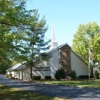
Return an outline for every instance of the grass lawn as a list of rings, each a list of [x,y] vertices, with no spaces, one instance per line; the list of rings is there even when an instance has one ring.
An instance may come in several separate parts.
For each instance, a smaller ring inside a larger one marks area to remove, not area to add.
[[[96,88],[100,88],[100,79],[92,79],[92,81],[91,79],[89,83],[88,80],[67,80],[61,81],[63,80],[59,81],[43,81],[43,83],[50,84],[54,84],[63,85],[67,85],[74,86],[83,87]]]
[[[69,100],[65,98],[60,98],[48,96],[43,95],[31,92],[19,90],[19,89],[8,87],[0,84],[0,100]]]

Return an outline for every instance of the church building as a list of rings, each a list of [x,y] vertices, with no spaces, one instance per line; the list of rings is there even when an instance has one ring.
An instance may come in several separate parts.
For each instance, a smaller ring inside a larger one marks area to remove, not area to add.
[[[55,74],[58,69],[63,68],[66,72],[67,76],[70,72],[70,71],[75,70],[77,77],[81,75],[88,75],[88,66],[80,56],[74,52],[70,46],[66,43],[59,46],[58,47],[58,42],[56,40],[55,35],[54,28],[53,26],[52,35],[51,47],[50,50],[47,52],[45,53],[50,54],[51,57],[47,60],[40,62],[39,61],[35,62],[35,67],[33,67],[32,71],[32,75],[35,76],[41,76],[42,80],[43,78],[44,80],[45,76],[51,76],[53,79],[55,76]],[[7,70],[7,73],[11,73],[14,75],[12,76],[19,79],[26,80],[30,78],[30,76],[31,71],[30,67],[24,65],[18,64],[16,65],[11,68]]]
[[[36,62],[35,64],[35,68],[33,68],[33,76],[41,76],[43,78],[46,76],[51,76],[53,79],[55,76],[55,74],[58,69],[63,68],[66,72],[67,76],[70,72],[70,71],[75,70],[77,77],[81,75],[88,75],[88,66],[81,57],[77,55],[67,43],[63,44],[59,46],[58,47],[58,42],[56,40],[55,35],[55,31],[53,26],[52,35],[51,47],[50,49],[47,53],[51,55],[50,59],[42,62]]]

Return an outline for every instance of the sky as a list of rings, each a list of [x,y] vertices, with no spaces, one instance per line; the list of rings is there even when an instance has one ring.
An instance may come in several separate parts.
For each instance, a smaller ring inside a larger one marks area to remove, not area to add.
[[[46,20],[46,24],[48,27],[48,29],[45,35],[46,35],[45,39],[51,39],[52,35],[52,26],[54,25],[55,30],[55,34],[56,40],[57,41],[59,45],[61,45],[65,43],[67,43],[71,46],[72,46],[72,42],[75,32],[76,34],[77,28],[78,28],[80,24],[86,24],[90,22],[96,22],[99,26],[100,24],[100,0],[27,0],[27,9],[37,9],[40,16],[40,20],[44,15]]]

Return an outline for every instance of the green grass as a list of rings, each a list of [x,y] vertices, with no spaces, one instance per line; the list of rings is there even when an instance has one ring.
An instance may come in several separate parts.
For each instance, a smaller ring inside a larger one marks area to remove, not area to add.
[[[65,98],[60,98],[48,96],[35,93],[26,91],[18,90],[20,89],[8,87],[0,84],[0,100],[69,100]]]
[[[49,84],[53,84],[64,85],[76,86],[81,87],[96,88],[99,88],[100,90],[100,79],[95,79],[93,80],[94,79],[90,80],[90,82],[87,81],[89,80],[71,80],[57,81],[44,81],[43,83]]]

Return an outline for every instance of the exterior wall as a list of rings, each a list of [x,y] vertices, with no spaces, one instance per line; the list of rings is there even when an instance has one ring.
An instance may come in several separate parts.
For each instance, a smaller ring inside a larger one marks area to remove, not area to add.
[[[12,77],[23,80],[27,80],[30,79],[30,67],[26,67],[25,69],[17,71],[13,71],[9,72],[8,70],[7,74],[12,74]]]
[[[71,70],[75,70],[78,78],[79,75],[88,75],[88,65],[85,64],[81,59],[82,58],[79,58],[72,50],[71,53]]]
[[[41,76],[42,80],[43,78],[44,80],[45,76],[51,76],[51,71],[40,71],[36,70],[38,71],[33,71],[33,74],[32,72],[33,76]]]
[[[22,74],[23,76],[22,70],[18,70],[20,71],[14,71],[14,78],[21,79],[21,81],[23,77]]]
[[[45,78],[45,76],[52,76],[50,77],[54,78],[56,71],[57,70],[59,69],[59,52],[60,51],[56,50],[55,51],[51,53],[51,56],[49,60],[45,61],[44,61],[40,63],[35,64],[35,67],[45,67],[43,68],[48,67],[51,69],[49,70],[50,69],[46,70],[42,69],[43,70],[34,70],[33,68],[33,76],[42,76],[40,77]]]
[[[66,71],[66,75],[70,75],[69,74],[71,70],[71,48],[67,45],[64,46],[59,49],[60,57],[60,67],[64,69]]]
[[[14,77],[14,71],[11,71],[10,74],[12,74],[12,77]]]
[[[7,71],[6,74],[8,75],[12,72],[9,71]]]
[[[59,68],[63,68],[66,72],[66,74],[70,74],[68,73],[72,70],[75,70],[77,74],[77,76],[82,75],[88,75],[88,65],[87,65],[73,52],[69,46],[65,45],[66,46],[63,46],[60,48],[51,52],[51,57],[46,61],[44,61],[40,63],[36,62],[38,63],[35,63],[35,68],[32,68],[32,75],[35,76],[41,76],[41,78],[45,78],[45,76],[52,76],[50,77],[54,78],[56,72]],[[27,66],[27,67],[22,70],[21,69],[18,71],[13,71],[9,72],[8,70],[7,74],[11,74],[10,73],[13,75],[11,76],[19,79],[26,80],[30,79],[31,68]]]
[[[7,71],[6,75],[7,74],[8,75],[12,74],[12,77],[14,77],[14,71]]]
[[[22,74],[23,76],[23,71],[20,71],[20,74],[19,79],[21,79],[22,81],[23,77]]]
[[[57,50],[53,52],[49,61],[48,62],[48,66],[50,66],[51,72],[51,77],[54,78],[56,72],[60,67],[60,59],[59,50],[57,48]]]
[[[18,79],[19,79],[20,75],[20,71],[15,71],[14,73],[14,77]]]
[[[27,66],[22,72],[23,76],[22,77],[23,80],[29,80],[30,78],[31,68]]]

